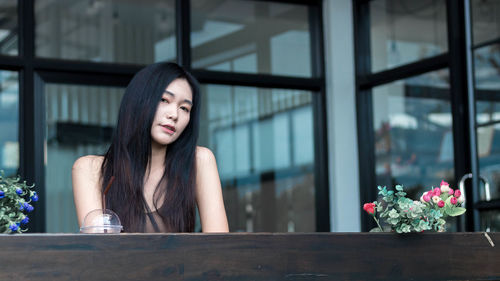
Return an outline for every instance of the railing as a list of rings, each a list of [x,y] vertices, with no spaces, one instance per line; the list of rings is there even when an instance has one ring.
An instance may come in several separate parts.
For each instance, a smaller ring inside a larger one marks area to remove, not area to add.
[[[500,233],[426,233],[403,235],[388,233],[322,233],[300,234],[257,234],[235,233],[231,234],[125,234],[113,235],[43,234],[0,235],[0,280],[274,280],[478,280],[500,280]]]

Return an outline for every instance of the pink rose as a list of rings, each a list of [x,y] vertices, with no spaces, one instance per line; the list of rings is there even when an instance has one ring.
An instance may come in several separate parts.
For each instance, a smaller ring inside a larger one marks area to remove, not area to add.
[[[454,193],[454,191],[451,187],[448,192],[449,195],[453,195]]]
[[[448,193],[449,191],[449,184],[447,182],[443,181],[442,181],[440,185],[440,189],[441,193]]]
[[[441,194],[441,190],[439,188],[435,188],[434,191],[434,195],[436,196],[440,196]]]
[[[437,206],[441,208],[445,206],[445,202],[441,200],[442,201],[439,201],[437,205],[439,205]]]
[[[454,196],[458,198],[459,196],[460,198],[461,194],[460,190],[456,189],[458,190],[455,190]]]
[[[431,199],[431,197],[428,193],[423,196],[423,200],[426,202],[429,202]]]
[[[456,197],[452,197],[450,200],[450,202],[453,206],[454,205],[457,203],[457,198]]]

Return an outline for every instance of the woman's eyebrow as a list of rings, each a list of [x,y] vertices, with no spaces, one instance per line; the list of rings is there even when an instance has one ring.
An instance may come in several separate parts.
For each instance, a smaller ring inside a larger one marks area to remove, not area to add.
[[[164,93],[171,95],[173,97],[175,97],[175,94],[169,91],[165,90]]]
[[[166,90],[163,92],[173,97],[175,97],[175,94],[169,91]],[[184,102],[185,102],[191,105],[191,106],[193,105],[192,101],[191,101],[187,99],[185,99]]]

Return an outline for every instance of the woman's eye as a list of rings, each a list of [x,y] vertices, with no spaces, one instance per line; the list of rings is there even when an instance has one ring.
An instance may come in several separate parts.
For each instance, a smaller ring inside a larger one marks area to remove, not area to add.
[[[161,98],[161,102],[168,103],[170,102],[165,98]]]
[[[181,109],[186,112],[189,112],[189,109],[186,107],[182,106]]]

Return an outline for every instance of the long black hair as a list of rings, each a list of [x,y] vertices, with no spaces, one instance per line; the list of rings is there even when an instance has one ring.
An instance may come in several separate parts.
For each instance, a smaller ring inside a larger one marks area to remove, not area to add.
[[[193,105],[190,111],[190,121],[180,136],[172,143],[168,145],[165,157],[165,171],[154,193],[154,205],[170,232],[193,232],[195,220],[195,193],[196,175],[195,154],[199,128],[200,100],[199,85],[195,78],[183,68],[174,63],[156,63],[146,67],[136,74],[127,87],[120,106],[117,126],[114,132],[111,145],[105,155],[101,170],[101,181],[103,192],[113,176],[113,183],[106,195],[106,206],[118,214],[126,232],[143,232],[148,208],[144,195],[144,181],[152,157],[152,147],[151,128],[158,105],[165,90],[170,83],[178,78],[185,79],[191,87],[193,98]]]

